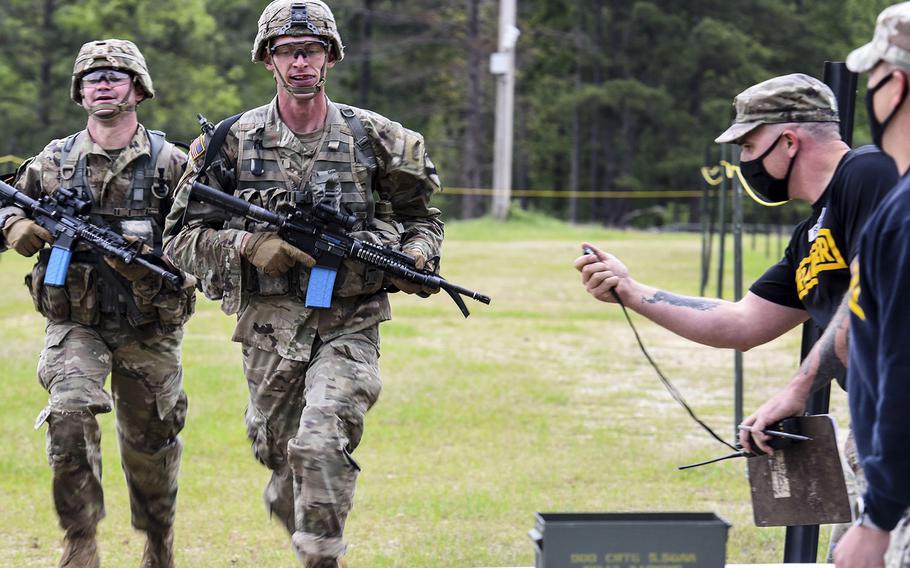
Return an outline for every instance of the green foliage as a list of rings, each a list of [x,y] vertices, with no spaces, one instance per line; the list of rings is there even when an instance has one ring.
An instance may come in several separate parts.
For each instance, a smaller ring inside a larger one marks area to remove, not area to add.
[[[692,189],[700,186],[699,168],[714,137],[729,123],[732,97],[750,85],[774,75],[800,71],[820,76],[824,60],[842,60],[850,49],[870,40],[875,17],[889,0],[633,0],[527,0],[519,4],[514,185],[518,188],[603,191],[646,188]],[[274,95],[275,83],[261,64],[252,64],[249,53],[259,14],[268,0],[160,0],[152,3],[138,0],[6,0],[0,10],[0,113],[6,117],[0,151],[25,157],[38,152],[49,140],[67,135],[85,125],[85,113],[68,100],[72,61],[81,43],[107,36],[136,40],[148,60],[159,97],[140,106],[140,119],[147,125],[167,131],[176,140],[190,141],[198,132],[195,116],[200,111],[213,121],[268,102]],[[494,79],[488,70],[488,56],[497,49],[498,1],[466,0],[456,3],[439,0],[338,0],[331,2],[346,46],[346,59],[331,71],[327,91],[333,99],[371,108],[423,133],[446,185],[464,187],[473,179],[488,187],[491,180]],[[580,219],[616,223],[634,207],[631,201],[614,199],[581,202]],[[539,207],[564,216],[566,200],[538,201]],[[857,116],[857,142],[869,141],[862,109]],[[633,204],[636,208],[665,203],[657,199]],[[468,151],[477,152],[479,163],[465,158]],[[475,92],[470,89],[472,75],[480,81]],[[480,118],[472,130],[469,111]]]

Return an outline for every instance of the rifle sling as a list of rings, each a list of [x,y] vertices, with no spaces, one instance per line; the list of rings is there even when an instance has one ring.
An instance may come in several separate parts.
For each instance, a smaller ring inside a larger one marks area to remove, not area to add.
[[[221,121],[215,130],[209,143],[202,166],[197,176],[202,177],[219,154],[221,148],[231,128],[240,118],[245,113],[239,113]],[[232,188],[222,188],[227,191]]]

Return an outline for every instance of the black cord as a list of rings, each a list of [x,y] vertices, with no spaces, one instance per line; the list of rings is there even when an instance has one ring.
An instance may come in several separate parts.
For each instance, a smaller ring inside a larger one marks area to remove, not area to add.
[[[677,470],[683,470],[702,466],[722,461],[729,459],[741,457],[748,457],[753,455],[749,453],[741,450],[734,453],[724,456],[700,462],[692,464],[682,466],[678,466]]]
[[[610,291],[618,304],[621,308],[629,325],[633,332],[641,351],[656,372],[662,383],[673,399],[683,407],[694,421],[704,429],[715,439],[738,453],[721,459],[726,459],[732,457],[739,457],[741,450],[723,439],[710,428],[706,423],[699,419],[676,388],[662,372],[650,355],[644,345],[637,330],[632,321],[625,305],[613,287]]]

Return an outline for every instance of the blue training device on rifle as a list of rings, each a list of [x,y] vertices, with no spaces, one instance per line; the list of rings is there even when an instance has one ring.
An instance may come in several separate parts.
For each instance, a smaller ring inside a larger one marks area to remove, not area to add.
[[[72,258],[72,251],[55,245],[52,249],[44,279],[44,285],[60,287],[65,286],[66,277],[69,265]]]

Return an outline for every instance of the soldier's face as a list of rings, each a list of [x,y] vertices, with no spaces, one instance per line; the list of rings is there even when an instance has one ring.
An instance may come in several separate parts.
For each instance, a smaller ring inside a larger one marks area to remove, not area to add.
[[[882,123],[902,101],[904,87],[903,83],[907,75],[904,71],[882,62],[871,70],[867,84],[868,90],[872,92],[871,110],[875,115],[875,120]]]
[[[123,102],[136,104],[144,98],[140,90],[133,88],[132,76],[124,73],[107,70],[98,70],[84,76],[81,82],[81,90],[83,106],[89,108],[101,104],[117,104]],[[128,80],[121,80],[120,75],[126,75]]]
[[[334,60],[328,49],[321,51],[314,48],[314,44],[323,42],[320,38],[315,36],[282,36],[273,40],[270,50],[266,53],[265,66],[272,72],[275,79],[280,80],[276,73],[280,73],[291,87],[312,87],[320,80],[323,67],[330,70],[334,65]],[[291,44],[299,48],[290,50]],[[286,45],[286,49],[280,48]]]
[[[748,161],[756,159],[770,149],[778,140],[781,135],[794,132],[789,129],[783,129],[778,125],[763,125],[750,132],[740,140],[741,152],[740,161]],[[764,159],[763,163],[768,173],[777,178],[784,178],[791,156],[790,146],[793,136],[788,136],[786,140],[781,141]]]

